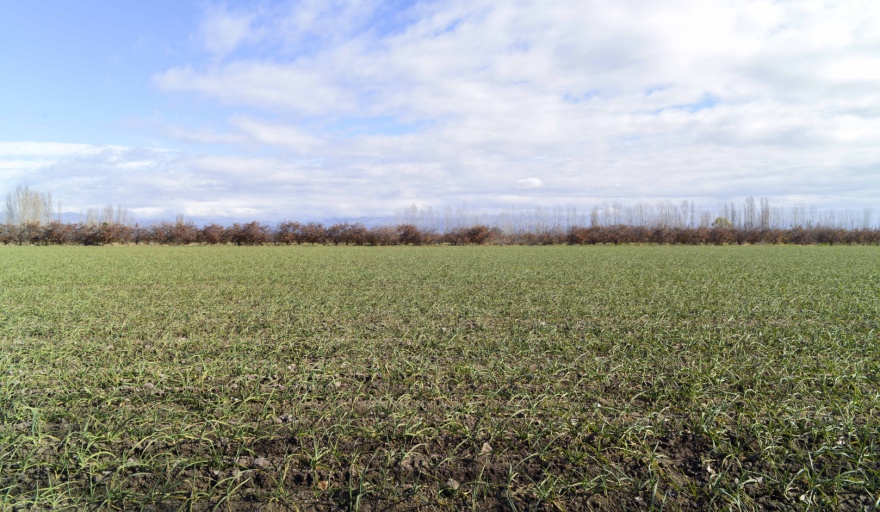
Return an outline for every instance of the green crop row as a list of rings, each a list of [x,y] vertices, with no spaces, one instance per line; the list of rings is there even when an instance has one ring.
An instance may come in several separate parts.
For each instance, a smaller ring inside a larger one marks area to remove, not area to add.
[[[732,246],[726,247],[614,246],[490,247],[24,247],[0,248],[0,509],[309,510],[509,509],[513,510],[764,509],[864,510],[880,507],[880,251],[875,247]]]

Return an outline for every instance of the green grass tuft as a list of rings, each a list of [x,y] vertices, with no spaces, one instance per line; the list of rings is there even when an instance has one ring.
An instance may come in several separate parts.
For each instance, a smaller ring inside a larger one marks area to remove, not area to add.
[[[876,247],[658,247],[147,247],[0,247],[0,508],[161,510],[432,509],[768,509],[865,510],[880,504],[880,253]]]

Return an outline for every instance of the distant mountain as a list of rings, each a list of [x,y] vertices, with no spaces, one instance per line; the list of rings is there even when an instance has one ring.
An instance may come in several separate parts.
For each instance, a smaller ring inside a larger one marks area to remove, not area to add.
[[[396,218],[393,216],[376,216],[374,217],[338,217],[325,219],[322,223],[327,226],[335,224],[346,223],[352,224],[357,223],[363,224],[366,227],[371,227],[396,224]]]
[[[85,220],[85,216],[77,213],[71,213],[62,213],[60,217],[61,222],[67,224],[78,223]]]
[[[393,216],[373,216],[371,217],[335,217],[320,219],[301,219],[295,218],[285,219],[305,224],[311,222],[320,223],[326,226],[343,223],[360,223],[367,227],[371,227],[396,224],[397,219]],[[246,223],[257,221],[270,226],[276,226],[281,220],[268,221],[263,219],[243,218],[225,218],[193,216],[185,219],[192,222],[201,227],[214,223],[224,226],[230,226],[236,223]],[[86,218],[85,214],[66,212],[60,215],[61,223],[70,224],[85,222]],[[150,225],[161,221],[174,222],[176,218],[148,219],[142,219],[129,215],[129,224]]]

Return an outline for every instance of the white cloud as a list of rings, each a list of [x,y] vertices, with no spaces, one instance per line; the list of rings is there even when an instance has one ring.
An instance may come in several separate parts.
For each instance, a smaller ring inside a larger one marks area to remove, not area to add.
[[[95,154],[100,152],[108,148],[113,149],[118,149],[118,146],[99,146],[82,144],[29,141],[0,141],[0,156],[6,158],[14,156],[25,157],[57,157],[61,156]]]
[[[256,34],[253,33],[252,24],[255,18],[254,14],[228,12],[227,6],[223,5],[208,8],[200,30],[201,41],[206,50],[217,55],[224,55],[235,50],[238,46],[247,41],[256,39]]]
[[[517,181],[519,188],[528,189],[539,188],[543,186],[543,182],[537,178],[528,178],[522,179]]]
[[[95,146],[0,147],[0,171],[10,176],[11,161],[44,161],[19,170],[87,179],[86,164],[102,171],[116,185],[106,193],[146,211],[192,211],[201,215],[248,212],[260,218],[389,213],[413,203],[439,207],[452,204],[579,204],[590,201],[668,198],[725,201],[746,195],[769,196],[772,202],[810,201],[822,206],[868,204],[880,197],[880,31],[880,3],[864,0],[846,2],[747,0],[660,2],[437,0],[393,12],[386,1],[300,0],[208,9],[198,34],[209,57],[157,73],[152,80],[164,94],[184,93],[217,108],[221,122],[166,128],[165,133],[178,141],[223,147],[222,156],[212,147],[171,154],[153,151],[148,158]]]
[[[307,153],[323,147],[323,141],[294,126],[269,124],[249,118],[239,118],[232,121],[232,125],[242,133],[247,139],[259,144],[285,148],[296,153]]]
[[[327,82],[323,74],[313,69],[317,64],[303,63],[299,68],[259,62],[235,62],[206,73],[197,71],[190,67],[172,69],[155,77],[157,85],[164,91],[192,91],[207,94],[232,104],[241,103],[270,108],[280,107],[309,115],[327,114],[327,108],[330,104],[337,110],[345,108],[353,109],[355,105],[349,97],[349,93],[339,86]]]

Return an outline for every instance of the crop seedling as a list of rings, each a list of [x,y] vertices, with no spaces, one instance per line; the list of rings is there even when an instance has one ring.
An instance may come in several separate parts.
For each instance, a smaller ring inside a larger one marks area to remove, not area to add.
[[[0,247],[0,509],[132,509],[245,510],[447,508],[481,510],[777,509],[862,510],[880,507],[880,347],[878,341],[880,254],[877,247],[712,246],[382,247],[262,246]]]

